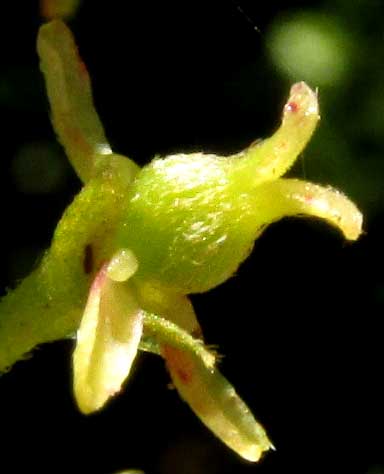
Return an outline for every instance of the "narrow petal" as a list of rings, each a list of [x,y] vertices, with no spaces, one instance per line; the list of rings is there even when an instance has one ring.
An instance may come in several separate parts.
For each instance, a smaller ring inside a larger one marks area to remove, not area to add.
[[[156,353],[160,352],[165,359],[174,384],[182,397],[207,427],[213,431],[222,441],[244,458],[251,461],[257,461],[264,452],[272,447],[263,428],[254,418],[248,408],[238,396],[233,388],[215,367],[216,355],[204,347],[201,340],[193,339],[188,333],[201,336],[201,331],[191,304],[188,298],[154,291],[153,287],[146,288],[141,285],[141,302],[144,306],[160,313],[164,317],[159,317],[152,314],[145,313],[144,324],[145,334],[156,338],[158,345],[155,349],[151,346],[143,348]]]
[[[145,336],[156,339],[160,352],[163,345],[173,347],[183,352],[190,352],[201,361],[203,365],[212,370],[216,361],[216,355],[214,351],[210,350],[203,344],[202,340],[193,337],[179,326],[172,322],[164,318],[157,315],[145,312],[143,324],[144,323]],[[149,350],[152,352],[158,353],[157,347],[153,352],[150,348],[151,342],[149,342]]]
[[[54,20],[40,27],[37,42],[37,48],[41,63],[41,69],[45,77],[48,95],[52,111],[52,118],[54,127],[60,141],[64,147],[71,162],[79,176],[85,183],[92,174],[95,154],[111,154],[112,152],[105,136],[104,130],[94,106],[90,80],[87,69],[80,57],[72,34],[68,27],[60,20]]]
[[[187,296],[171,290],[162,287],[156,284],[145,282],[141,282],[136,287],[137,296],[139,300],[141,307],[148,312],[159,315],[171,321],[190,334],[197,338],[202,338],[202,331],[191,302]]]
[[[185,352],[170,346],[163,346],[162,352],[165,358],[174,384],[182,397],[206,426],[228,446],[245,459],[254,462],[259,460],[263,452],[273,448],[264,429],[255,419],[249,409],[236,393],[234,389],[216,368],[210,368],[191,352]]]
[[[109,263],[107,267],[107,274],[110,279],[117,282],[122,282],[127,280],[137,271],[138,267],[138,262],[136,257],[132,251],[128,249],[120,249],[113,257]]]
[[[88,300],[77,336],[77,343],[74,355],[74,391],[79,407],[83,413],[89,413],[101,408],[109,398],[119,391],[122,384],[129,374],[132,363],[136,355],[142,332],[143,313],[135,299],[132,290],[127,283],[121,283],[111,280],[107,275],[108,265],[104,265],[97,275],[91,288]]]
[[[275,181],[261,185],[255,192],[255,205],[258,210],[258,215],[265,224],[275,221],[285,216],[290,216],[303,214],[321,218],[340,229],[347,240],[356,240],[360,235],[362,231],[362,215],[353,202],[340,192],[330,187],[325,187],[308,182],[295,179],[280,179]]]
[[[256,142],[243,152],[239,154],[239,167],[243,172],[252,186],[280,177],[291,167],[310,139],[320,118],[318,107],[317,94],[307,86],[303,81],[292,86],[289,97],[283,110],[282,123],[279,129],[269,138]]]

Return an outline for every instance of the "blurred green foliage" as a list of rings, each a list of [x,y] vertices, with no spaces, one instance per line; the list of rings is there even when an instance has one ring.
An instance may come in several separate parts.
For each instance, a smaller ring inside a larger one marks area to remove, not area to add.
[[[338,23],[336,18],[326,14],[312,13],[301,10],[282,17],[277,17],[270,29],[266,42],[270,52],[272,60],[290,80],[295,81],[299,77],[310,83],[316,84],[319,88],[326,87],[338,87],[352,73],[351,62],[353,57],[352,42],[348,31],[342,24]]]
[[[51,142],[30,142],[19,149],[16,153],[11,164],[11,169],[15,185],[20,192],[28,194],[48,194],[53,192],[57,192],[65,186],[65,181],[68,174],[69,167],[65,156],[57,146]]]

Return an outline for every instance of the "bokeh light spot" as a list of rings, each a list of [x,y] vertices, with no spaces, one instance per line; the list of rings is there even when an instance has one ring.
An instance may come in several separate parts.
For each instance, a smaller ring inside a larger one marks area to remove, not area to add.
[[[350,42],[349,35],[335,19],[329,16],[325,17],[323,15],[299,12],[285,17],[278,17],[273,24],[268,34],[267,41],[274,64],[287,75],[293,81],[304,80],[315,86],[322,86],[335,85],[344,79],[350,68]]]

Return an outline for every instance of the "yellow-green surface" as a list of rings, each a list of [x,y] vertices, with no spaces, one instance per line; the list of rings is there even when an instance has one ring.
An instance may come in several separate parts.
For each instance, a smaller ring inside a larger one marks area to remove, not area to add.
[[[303,82],[294,85],[283,111],[281,125],[273,136],[232,156],[224,157],[200,153],[175,155],[156,159],[141,170],[129,159],[112,153],[94,106],[88,73],[78,54],[71,32],[60,20],[43,25],[39,33],[38,46],[42,70],[45,76],[55,130],[84,186],[57,226],[51,246],[38,269],[0,301],[0,370],[4,371],[40,343],[66,337],[77,332],[77,343],[74,355],[74,388],[80,409],[86,414],[96,410],[118,391],[128,375],[143,336],[143,348],[161,354],[165,359],[175,385],[182,396],[205,424],[229,446],[246,459],[257,462],[263,452],[272,447],[264,430],[257,422],[231,386],[215,368],[215,355],[204,349],[201,331],[187,294],[207,291],[231,277],[252,249],[255,240],[267,225],[287,215],[308,215],[322,218],[340,229],[347,239],[354,240],[361,234],[362,217],[355,205],[337,190],[299,180],[280,178],[294,162],[310,138],[319,120],[317,95]]]

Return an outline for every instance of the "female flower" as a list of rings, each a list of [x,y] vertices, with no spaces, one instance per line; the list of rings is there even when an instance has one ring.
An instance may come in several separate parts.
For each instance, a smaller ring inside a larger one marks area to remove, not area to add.
[[[216,367],[215,355],[203,345],[202,333],[187,294],[207,291],[231,277],[252,249],[254,242],[268,224],[288,215],[308,215],[323,218],[340,229],[347,239],[355,240],[361,232],[362,217],[354,204],[338,191],[296,179],[281,178],[304,148],[319,121],[317,96],[305,83],[293,85],[284,110],[280,127],[270,138],[252,145],[236,155],[225,157],[200,153],[175,155],[156,159],[142,169],[127,158],[113,153],[93,104],[90,82],[86,68],[80,59],[71,33],[62,21],[52,21],[41,28],[38,39],[38,50],[47,87],[55,130],[84,186],[82,190],[65,212],[56,229],[51,246],[40,266],[0,302],[0,371],[8,367],[39,343],[66,337],[77,331],[77,341],[74,353],[74,392],[80,408],[86,414],[101,408],[111,396],[118,392],[126,379],[138,350],[148,350],[163,356],[177,390],[204,423],[230,447],[248,460],[257,461],[263,452],[272,447],[264,430]]]

